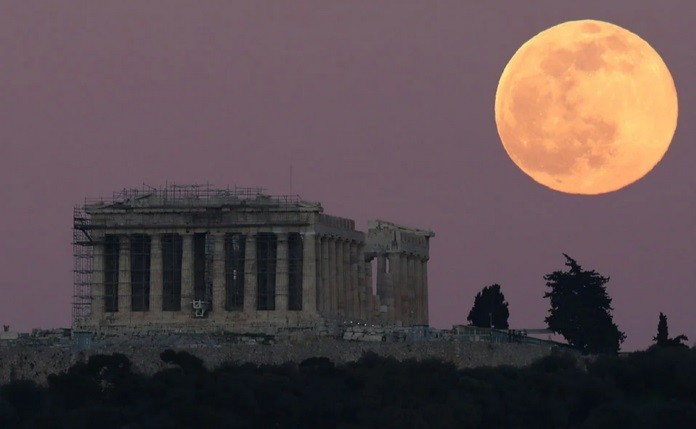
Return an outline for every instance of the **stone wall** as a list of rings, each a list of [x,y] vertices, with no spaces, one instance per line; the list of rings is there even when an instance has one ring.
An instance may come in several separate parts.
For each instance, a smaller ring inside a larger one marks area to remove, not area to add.
[[[450,338],[427,341],[378,342],[369,340],[351,341],[330,338],[298,339],[288,338],[279,343],[271,336],[185,336],[178,335],[163,336],[132,335],[127,337],[102,339],[94,342],[88,350],[80,351],[71,340],[29,344],[25,342],[6,342],[0,345],[0,385],[14,379],[27,378],[44,384],[48,374],[62,372],[77,362],[86,360],[90,355],[101,354],[122,353],[129,357],[138,372],[150,374],[167,367],[159,357],[160,353],[168,348],[186,351],[201,358],[210,370],[226,362],[266,364],[297,363],[312,357],[326,357],[338,364],[357,360],[364,352],[371,351],[381,356],[392,357],[400,360],[436,358],[455,363],[459,368],[506,365],[523,366],[552,352],[550,346],[510,343],[498,344],[465,341],[455,338]]]

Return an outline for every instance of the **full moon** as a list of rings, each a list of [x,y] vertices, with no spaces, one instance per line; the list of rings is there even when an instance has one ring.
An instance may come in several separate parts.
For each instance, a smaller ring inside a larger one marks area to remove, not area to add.
[[[543,31],[522,45],[509,61],[500,78],[495,99],[495,116],[498,132],[507,153],[519,168],[537,182],[557,191],[574,194],[600,194],[618,190],[642,178],[660,161],[668,149],[676,128],[678,112],[677,92],[669,70],[659,55],[649,44],[634,33],[613,24],[594,20],[566,22]]]

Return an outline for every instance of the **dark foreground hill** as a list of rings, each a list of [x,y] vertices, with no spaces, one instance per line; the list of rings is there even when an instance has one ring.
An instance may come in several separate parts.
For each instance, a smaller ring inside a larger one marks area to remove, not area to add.
[[[337,365],[325,358],[312,358],[297,364],[273,365],[229,364],[208,371],[200,359],[185,352],[165,351],[160,358],[170,367],[151,375],[133,372],[129,359],[120,354],[91,356],[87,362],[75,364],[65,373],[50,376],[44,388],[31,381],[14,381],[0,387],[0,428],[9,428],[250,428],[594,428],[693,428],[696,421],[696,350],[668,349],[634,353],[622,357],[602,356],[590,361],[562,354],[551,355],[523,368],[510,367],[457,369],[453,364],[435,360],[401,362],[370,353],[353,363]]]

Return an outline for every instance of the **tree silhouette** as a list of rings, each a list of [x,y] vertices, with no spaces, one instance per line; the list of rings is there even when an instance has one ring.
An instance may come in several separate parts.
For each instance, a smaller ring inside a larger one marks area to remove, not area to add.
[[[585,270],[573,259],[564,253],[566,260],[565,265],[569,267],[569,271],[556,271],[545,276],[546,286],[552,289],[544,294],[544,298],[550,298],[551,307],[545,321],[551,330],[562,335],[573,346],[586,353],[616,353],[626,336],[613,322],[611,312],[611,299],[606,292],[605,284],[609,281],[609,277],[604,277],[593,270],[589,271]]]
[[[684,335],[680,335],[673,338],[669,338],[667,318],[661,311],[659,315],[659,320],[657,330],[657,335],[652,339],[656,342],[655,346],[662,347],[687,347],[683,342],[688,341],[688,337]]]
[[[667,318],[661,311],[659,315],[659,320],[657,330],[657,336],[652,338],[658,346],[666,346],[669,340],[668,335],[668,329]]]
[[[509,327],[508,322],[509,312],[507,303],[499,285],[493,284],[482,289],[475,297],[473,306],[469,313],[467,319],[473,325],[479,327],[502,329],[506,329]]]

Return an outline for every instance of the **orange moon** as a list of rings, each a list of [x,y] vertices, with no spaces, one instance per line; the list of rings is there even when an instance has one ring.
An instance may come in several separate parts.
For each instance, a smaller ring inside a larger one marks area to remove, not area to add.
[[[609,23],[595,20],[582,20],[566,22],[543,31],[522,45],[509,61],[500,78],[495,98],[495,116],[498,132],[507,153],[519,168],[537,182],[557,191],[574,194],[600,194],[618,190],[642,178],[662,159],[670,144],[676,128],[678,112],[677,92],[669,70],[657,52],[645,41],[630,31]]]

